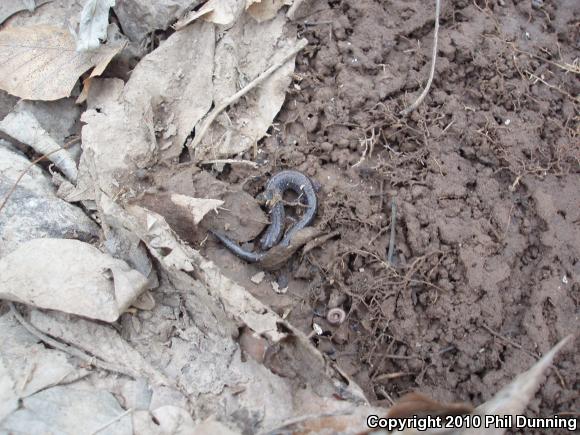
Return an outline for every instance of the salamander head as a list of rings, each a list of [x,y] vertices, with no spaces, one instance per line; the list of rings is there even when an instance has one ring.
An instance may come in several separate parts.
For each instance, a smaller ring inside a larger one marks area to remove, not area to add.
[[[264,191],[256,196],[256,200],[259,204],[263,206],[267,206],[268,208],[272,208],[276,203],[282,200],[281,196],[278,192],[272,191]]]

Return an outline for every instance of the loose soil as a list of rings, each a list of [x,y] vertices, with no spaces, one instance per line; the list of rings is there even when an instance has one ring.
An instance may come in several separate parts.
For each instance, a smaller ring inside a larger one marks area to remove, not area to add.
[[[300,19],[299,33],[311,43],[298,57],[295,79],[284,106],[258,153],[245,156],[261,166],[232,165],[217,177],[232,190],[244,190],[249,198],[260,192],[269,175],[286,168],[303,171],[321,185],[317,229],[337,235],[305,254],[297,254],[280,271],[269,272],[259,285],[249,279],[261,269],[237,259],[214,240],[199,234],[191,239],[228,274],[308,334],[316,322],[325,333],[315,343],[360,384],[373,402],[388,405],[405,393],[416,389],[442,401],[466,401],[477,405],[491,397],[567,334],[578,332],[580,293],[580,164],[578,97],[579,91],[580,2],[573,0],[539,2],[506,0],[490,1],[444,0],[434,85],[424,103],[407,119],[397,114],[418,95],[428,78],[434,22],[434,1],[313,1],[310,12]],[[580,341],[579,337],[563,351],[526,413],[532,417],[580,411]],[[328,308],[342,306],[349,315],[341,327],[333,327],[323,319]],[[396,208],[395,249],[392,264],[386,261],[394,204]],[[258,215],[258,229],[238,239],[250,241],[265,224]],[[272,283],[289,290],[277,294]]]

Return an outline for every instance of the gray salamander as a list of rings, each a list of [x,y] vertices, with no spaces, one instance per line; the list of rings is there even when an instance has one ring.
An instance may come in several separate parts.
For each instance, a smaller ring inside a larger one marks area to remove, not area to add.
[[[266,185],[265,192],[260,195],[262,202],[275,201],[271,213],[271,223],[261,239],[261,246],[263,250],[271,249],[282,237],[281,246],[288,246],[296,233],[311,224],[315,217],[317,210],[317,199],[315,189],[310,179],[301,173],[296,171],[287,170],[278,173],[271,178]],[[302,202],[306,203],[307,209],[301,219],[287,231],[283,238],[285,214],[282,196],[286,190],[291,190],[302,197]],[[266,252],[252,252],[244,250],[235,242],[221,233],[209,230],[217,238],[233,253],[244,260],[253,263],[258,262],[264,258]]]
[[[260,240],[262,249],[266,250],[272,248],[282,238],[284,227],[285,213],[282,198],[285,191],[290,190],[295,192],[307,206],[307,210],[299,221],[287,231],[282,240],[281,245],[288,246],[294,235],[300,230],[311,224],[315,217],[317,210],[317,199],[315,189],[310,178],[299,172],[290,170],[286,170],[278,173],[271,178],[266,185],[265,192],[260,196],[264,199],[275,202],[270,212],[272,222]]]
[[[232,252],[240,258],[250,263],[259,262],[264,256],[266,252],[255,252],[247,251],[240,247],[236,242],[224,235],[218,232],[211,230],[208,231],[215,236],[219,240]]]

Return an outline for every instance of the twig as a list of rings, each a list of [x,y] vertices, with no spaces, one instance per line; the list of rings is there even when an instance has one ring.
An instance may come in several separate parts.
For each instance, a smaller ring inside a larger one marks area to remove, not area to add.
[[[91,433],[91,435],[94,435],[102,431],[107,428],[121,419],[125,416],[131,413],[133,410],[131,407],[124,412],[119,415],[104,425],[98,428],[98,429]]]
[[[134,375],[124,368],[110,363],[99,360],[72,346],[64,344],[44,334],[27,321],[18,311],[12,302],[8,302],[8,304],[12,313],[20,324],[30,333],[45,343],[54,348],[62,351],[80,359],[89,364],[107,371],[121,374],[135,379]]]
[[[373,382],[380,382],[382,381],[396,379],[401,377],[414,375],[414,373],[410,372],[396,372],[394,373],[386,373],[378,375],[377,376],[373,378]]]
[[[34,166],[39,162],[45,159],[54,153],[66,149],[72,145],[80,140],[78,137],[67,142],[60,148],[52,151],[37,158],[30,162],[28,166],[23,170],[11,188],[5,196],[0,206],[0,213],[7,203],[9,198],[14,192],[17,186],[27,172]]]
[[[383,359],[403,360],[415,360],[413,359],[421,360],[422,358],[418,356],[411,356],[392,354],[383,354]]]
[[[524,348],[520,345],[490,328],[484,324],[480,326],[493,336],[518,349],[532,357],[537,360],[539,360],[540,356]],[[558,368],[553,364],[552,364],[555,373],[563,388],[567,388],[567,385]]]
[[[396,218],[397,208],[395,198],[393,198],[391,202],[391,226],[390,233],[389,248],[387,258],[387,262],[391,265],[393,265],[392,260],[394,254],[395,238],[395,234]]]
[[[189,146],[190,150],[194,150],[204,137],[209,127],[221,112],[264,81],[273,73],[306,46],[309,42],[305,39],[301,39],[286,55],[263,72],[246,86],[237,92],[215,108],[207,116],[200,127],[199,132],[196,132],[195,136],[192,142]]]
[[[550,64],[559,68],[567,72],[570,72],[574,74],[580,74],[580,65],[577,65],[578,58],[571,63],[559,63],[520,49],[512,42],[505,41],[500,39],[503,42],[512,47],[513,50],[517,52],[537,59]]]
[[[257,168],[258,164],[252,161],[247,160],[227,159],[216,159],[212,160],[205,160],[199,163],[202,165],[213,164],[244,164],[254,167],[252,168]]]
[[[513,341],[497,332],[490,328],[486,325],[482,325],[483,330],[484,329],[493,336],[518,349],[524,352],[530,356],[537,360],[539,359],[539,356],[529,351]]]
[[[551,89],[553,89],[559,92],[563,95],[566,96],[576,103],[580,103],[580,99],[579,97],[575,97],[566,91],[558,87],[547,82],[542,78],[528,71],[524,71],[530,76],[530,79],[534,79],[533,85],[534,84],[538,82],[538,81],[542,83],[546,86]]]
[[[381,385],[377,387],[377,388],[382,395],[388,400],[391,406],[392,406],[396,403],[395,402],[389,393],[385,390],[384,386]]]
[[[434,77],[437,54],[438,38],[439,25],[440,5],[440,0],[436,0],[435,21],[434,39],[433,42],[432,58],[430,74],[428,81],[425,88],[416,101],[405,109],[399,112],[399,115],[403,116],[407,115],[417,108],[422,102],[428,93],[432,83]]]

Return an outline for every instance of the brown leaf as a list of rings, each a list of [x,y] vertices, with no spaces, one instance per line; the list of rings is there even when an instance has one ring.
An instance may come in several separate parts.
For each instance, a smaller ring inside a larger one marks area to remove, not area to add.
[[[74,38],[67,30],[48,26],[32,26],[8,28],[0,31],[0,88],[21,98],[33,100],[56,100],[70,95],[79,77],[91,68],[95,67],[91,76],[100,75],[112,59],[124,46],[112,46],[104,45],[93,51],[77,52]]]
[[[407,394],[402,397],[388,410],[388,418],[399,418],[412,417],[415,415],[438,415],[442,416],[451,415],[463,415],[471,413],[474,409],[470,404],[458,402],[450,403],[440,403],[420,393],[413,392]]]
[[[321,231],[313,227],[307,227],[296,233],[296,234],[292,239],[289,246],[276,245],[268,251],[260,263],[261,267],[267,270],[275,270],[279,268],[297,251],[304,245],[321,235]]]

